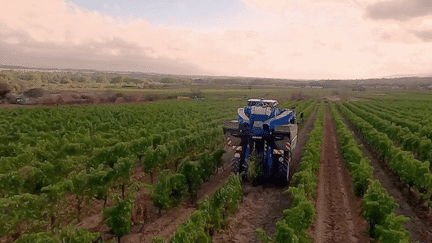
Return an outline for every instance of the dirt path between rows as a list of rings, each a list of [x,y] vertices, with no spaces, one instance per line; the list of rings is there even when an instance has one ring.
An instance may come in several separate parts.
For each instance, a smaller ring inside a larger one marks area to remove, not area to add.
[[[432,242],[432,209],[428,212],[426,208],[420,206],[409,192],[407,188],[389,168],[385,162],[381,160],[375,148],[368,144],[361,134],[359,130],[354,126],[345,118],[344,119],[345,123],[351,131],[353,131],[355,136],[356,142],[363,145],[362,150],[363,154],[369,158],[374,169],[373,175],[375,179],[379,180],[381,184],[394,199],[400,206],[395,210],[397,215],[403,215],[410,218],[409,222],[405,223],[404,227],[411,233],[411,241],[413,242],[417,241],[423,243],[428,243]]]
[[[231,242],[260,242],[255,231],[259,227],[263,228],[268,235],[273,235],[276,231],[276,221],[283,216],[283,210],[289,208],[291,204],[291,200],[290,196],[283,193],[287,187],[277,187],[271,184],[260,185],[255,187],[247,183],[243,183],[244,193],[243,201],[235,214],[229,217],[229,226],[224,230],[217,232],[213,237],[213,242],[218,242],[222,243]],[[293,151],[292,162],[290,170],[291,177],[296,171],[304,152],[304,147],[307,141],[307,136],[313,128],[313,124],[315,120],[318,106],[307,120],[298,134],[298,141],[296,149]]]
[[[343,242],[370,242],[366,233],[367,225],[361,214],[361,200],[355,196],[352,187],[352,182],[349,171],[346,167],[342,154],[336,131],[327,104],[324,111],[323,132],[323,136],[321,153],[320,168],[318,172],[318,177],[316,191],[316,202],[315,200],[316,216],[308,232],[312,238],[312,242],[326,243]]]

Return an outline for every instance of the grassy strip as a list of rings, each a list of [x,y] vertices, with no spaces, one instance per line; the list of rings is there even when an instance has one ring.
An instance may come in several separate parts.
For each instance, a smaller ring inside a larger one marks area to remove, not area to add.
[[[321,148],[323,133],[323,117],[324,107],[322,103],[319,108],[317,117],[314,124],[314,128],[309,135],[309,139],[305,148],[305,152],[298,171],[294,176],[292,180],[292,184],[287,191],[292,195],[292,208],[284,210],[282,219],[278,220],[277,225],[276,223],[277,229],[273,239],[265,233],[263,229],[259,228],[256,230],[261,241],[264,242],[310,242],[310,237],[306,232],[315,217],[316,211],[314,207],[315,187],[317,182],[316,173],[319,169]]]
[[[162,243],[163,242],[211,242],[211,235],[213,235],[214,230],[224,228],[228,225],[228,216],[234,213],[243,196],[243,191],[240,177],[235,175],[231,175],[223,187],[216,190],[211,197],[205,196],[198,205],[197,210],[184,222],[177,226],[177,230],[169,241],[165,241],[162,237],[152,237],[152,242]]]
[[[343,155],[348,168],[350,169],[356,196],[362,197],[362,201],[364,216],[369,224],[368,232],[371,237],[382,242],[409,242],[410,233],[401,227],[403,223],[409,221],[409,218],[401,215],[395,215],[394,209],[399,206],[381,185],[379,181],[373,179],[373,168],[370,164],[369,159],[364,157],[359,145],[355,141],[353,132],[349,130],[336,110],[333,105],[330,106],[332,115],[343,151]]]

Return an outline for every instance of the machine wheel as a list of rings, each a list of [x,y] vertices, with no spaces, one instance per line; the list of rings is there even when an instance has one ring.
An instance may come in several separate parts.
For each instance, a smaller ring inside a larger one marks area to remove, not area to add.
[[[241,159],[239,158],[233,158],[232,161],[231,166],[231,170],[232,172],[237,174],[238,172],[239,174],[240,164]]]
[[[291,157],[289,151],[288,154],[286,154],[283,156],[284,160],[283,162],[279,162],[277,169],[276,177],[278,181],[285,184],[288,182],[289,178],[289,166],[291,161],[290,160]]]

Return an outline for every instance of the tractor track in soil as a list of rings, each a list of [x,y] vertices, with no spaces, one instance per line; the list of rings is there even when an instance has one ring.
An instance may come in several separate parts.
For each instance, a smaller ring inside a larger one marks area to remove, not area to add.
[[[370,242],[366,233],[367,227],[367,223],[363,218],[361,212],[361,200],[355,196],[352,186],[351,176],[343,158],[334,123],[327,105],[324,110],[323,131],[323,137],[321,149],[320,168],[317,174],[316,199],[315,201],[316,215],[308,232],[312,239],[312,242],[326,243],[341,242]]]
[[[374,178],[380,181],[383,188],[394,198],[395,202],[399,204],[399,207],[394,211],[398,215],[403,215],[410,218],[410,221],[404,224],[404,228],[410,232],[411,236],[411,241],[415,242],[428,243],[432,242],[432,211],[418,204],[418,197],[417,199],[390,169],[387,165],[380,157],[376,149],[367,143],[358,129],[342,115],[344,121],[350,130],[354,132],[355,138],[357,143],[363,145],[361,149],[364,155],[369,158],[374,169],[373,174]]]
[[[244,183],[243,186],[244,191],[243,202],[239,204],[239,207],[236,213],[228,218],[229,224],[227,228],[216,233],[213,237],[213,242],[219,242],[223,243],[230,242],[260,242],[258,238],[255,230],[260,227],[264,229],[267,234],[272,235],[276,232],[276,221],[283,216],[283,210],[289,208],[291,204],[291,200],[290,196],[284,193],[287,187],[277,187],[271,184],[266,184],[257,186],[253,186],[249,183]],[[296,149],[293,151],[291,168],[290,169],[290,176],[292,176],[296,171],[304,152],[304,147],[307,141],[307,137],[313,127],[319,105],[318,104],[313,112],[306,121],[302,128],[298,133],[298,140]]]

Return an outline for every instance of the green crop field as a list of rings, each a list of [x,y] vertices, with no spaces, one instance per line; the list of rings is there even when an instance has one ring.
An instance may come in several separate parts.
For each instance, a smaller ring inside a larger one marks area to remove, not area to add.
[[[306,230],[313,220],[315,213],[313,207],[314,187],[317,182],[311,181],[318,168],[322,134],[322,119],[325,102],[330,104],[331,113],[334,118],[348,166],[352,172],[355,194],[364,199],[365,219],[380,224],[379,231],[373,233],[378,237],[385,237],[389,230],[399,230],[400,234],[407,236],[399,227],[391,228],[392,221],[383,215],[376,219],[371,205],[373,190],[378,191],[380,187],[372,180],[371,167],[356,146],[350,130],[344,125],[345,119],[353,125],[402,183],[420,199],[419,204],[431,208],[432,178],[430,167],[432,159],[432,93],[424,91],[399,91],[383,90],[363,92],[324,90],[273,89],[200,89],[205,100],[166,100],[142,104],[121,104],[78,106],[30,107],[20,106],[0,109],[0,213],[0,242],[91,242],[97,239],[104,242],[110,242],[128,236],[136,225],[145,224],[145,219],[140,221],[131,216],[139,206],[138,199],[147,195],[157,218],[170,210],[174,210],[187,200],[196,206],[196,211],[179,226],[171,241],[212,241],[209,229],[225,229],[229,223],[227,215],[235,214],[243,192],[238,177],[231,179],[210,197],[199,200],[199,192],[203,184],[218,174],[226,162],[222,157],[227,152],[222,131],[223,121],[237,119],[237,108],[247,105],[244,98],[274,98],[280,101],[283,108],[296,107],[297,112],[304,112],[305,119],[317,112],[316,128],[310,135],[311,142],[305,147],[306,153],[316,155],[302,158],[300,173],[293,176],[293,187],[289,190],[297,204],[281,219],[274,240],[278,242],[291,234],[289,228],[304,216],[309,223],[293,231],[303,239],[307,239]],[[103,227],[98,230],[90,227],[75,227],[96,214],[100,214]],[[273,241],[261,228],[259,235],[263,241]],[[389,198],[382,206],[392,210],[395,206]],[[154,237],[153,242],[164,242],[164,237]],[[307,210],[302,217],[297,214],[299,210]],[[187,235],[191,231],[197,231],[194,236]],[[394,222],[400,222],[401,218],[393,218]],[[187,90],[171,91],[176,94]]]

